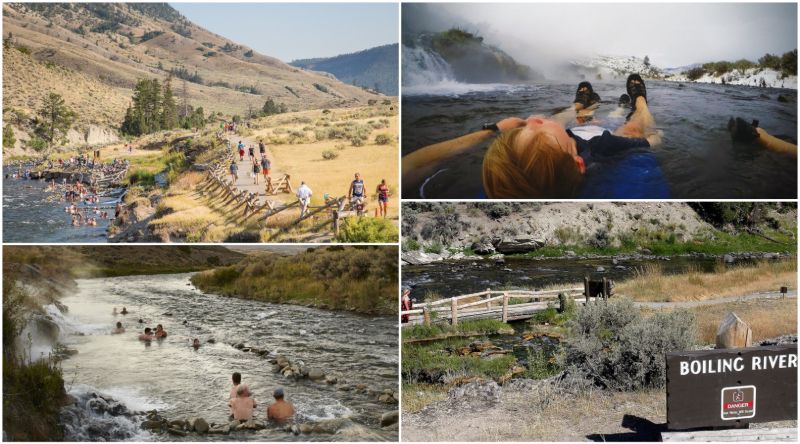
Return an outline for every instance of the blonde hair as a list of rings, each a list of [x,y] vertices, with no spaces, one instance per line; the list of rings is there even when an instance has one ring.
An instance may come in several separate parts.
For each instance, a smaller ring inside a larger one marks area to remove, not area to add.
[[[484,190],[489,198],[570,198],[576,195],[582,180],[582,176],[573,156],[564,151],[553,136],[542,132],[535,134],[529,143],[521,147],[515,142],[522,128],[518,128],[501,134],[494,140],[484,157],[482,172]]]

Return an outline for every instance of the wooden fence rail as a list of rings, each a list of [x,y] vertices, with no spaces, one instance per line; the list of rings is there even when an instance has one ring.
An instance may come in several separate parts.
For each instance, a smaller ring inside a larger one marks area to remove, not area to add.
[[[537,312],[546,309],[554,300],[565,305],[569,299],[574,301],[587,303],[605,301],[612,294],[613,282],[604,278],[599,282],[590,282],[587,276],[584,281],[584,287],[577,287],[547,290],[495,290],[487,289],[481,292],[462,295],[435,301],[417,304],[414,309],[401,311],[401,315],[408,320],[408,324],[421,324],[430,325],[433,317],[441,321],[448,321],[453,325],[457,325],[459,320],[472,319],[497,318],[505,322],[530,318]],[[603,290],[598,292],[595,284],[599,284]]]

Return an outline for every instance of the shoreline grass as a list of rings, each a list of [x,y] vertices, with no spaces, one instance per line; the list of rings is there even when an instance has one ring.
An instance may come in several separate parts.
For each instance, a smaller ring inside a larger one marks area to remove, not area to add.
[[[403,340],[442,338],[443,339],[450,336],[469,335],[514,334],[514,329],[510,325],[494,319],[482,319],[478,320],[463,321],[454,326],[448,324],[438,323],[427,326],[421,325],[405,326],[401,331],[401,336]]]
[[[781,286],[795,287],[797,279],[797,261],[795,257],[787,260],[773,261],[761,261],[752,266],[739,266],[727,268],[721,263],[714,272],[701,272],[696,270],[674,275],[666,275],[657,264],[650,264],[642,268],[637,276],[617,283],[616,293],[628,295],[636,301],[655,301],[664,302],[702,300],[726,296],[742,295],[767,290],[778,291]]]

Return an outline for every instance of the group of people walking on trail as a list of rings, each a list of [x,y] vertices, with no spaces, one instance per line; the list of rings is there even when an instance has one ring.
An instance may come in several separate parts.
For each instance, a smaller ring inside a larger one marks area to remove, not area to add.
[[[253,419],[257,405],[248,386],[242,383],[242,375],[238,372],[234,372],[232,376],[233,385],[230,391],[228,406],[230,410],[230,415],[229,419],[237,421],[245,421]],[[285,393],[283,388],[279,387],[273,390],[273,398],[276,400],[266,408],[265,415],[267,420],[271,420],[278,423],[284,423],[290,420],[294,415],[295,411],[293,405],[289,402],[285,400]]]
[[[251,165],[252,176],[254,184],[259,184],[259,176],[263,175],[265,181],[270,174],[271,162],[266,154],[266,147],[263,140],[259,140],[258,146],[260,159],[255,156],[255,147],[251,145],[247,147],[248,155]],[[238,182],[239,176],[239,168],[236,160],[232,160],[229,169],[233,183]],[[239,158],[239,162],[244,161],[245,149],[245,145],[240,139],[236,148]]]

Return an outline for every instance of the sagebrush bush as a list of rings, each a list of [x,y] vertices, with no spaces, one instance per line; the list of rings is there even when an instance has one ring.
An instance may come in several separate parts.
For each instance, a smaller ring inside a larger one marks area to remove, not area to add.
[[[378,242],[396,242],[398,238],[398,230],[394,223],[388,220],[380,218],[359,217],[357,218],[345,218],[341,226],[337,239],[341,242],[367,243]]]
[[[322,155],[323,159],[328,160],[332,160],[338,157],[337,153],[331,150],[326,150],[322,152]]]
[[[697,327],[693,313],[686,311],[677,311],[646,316],[627,298],[603,304],[589,304],[578,310],[569,325],[569,339],[565,344],[563,359],[568,372],[581,376],[601,387],[613,390],[629,391],[649,387],[664,387],[666,380],[665,353],[689,349],[696,343]]]
[[[375,143],[378,145],[385,145],[390,143],[391,141],[391,136],[390,136],[386,134],[378,134],[375,138]]]

